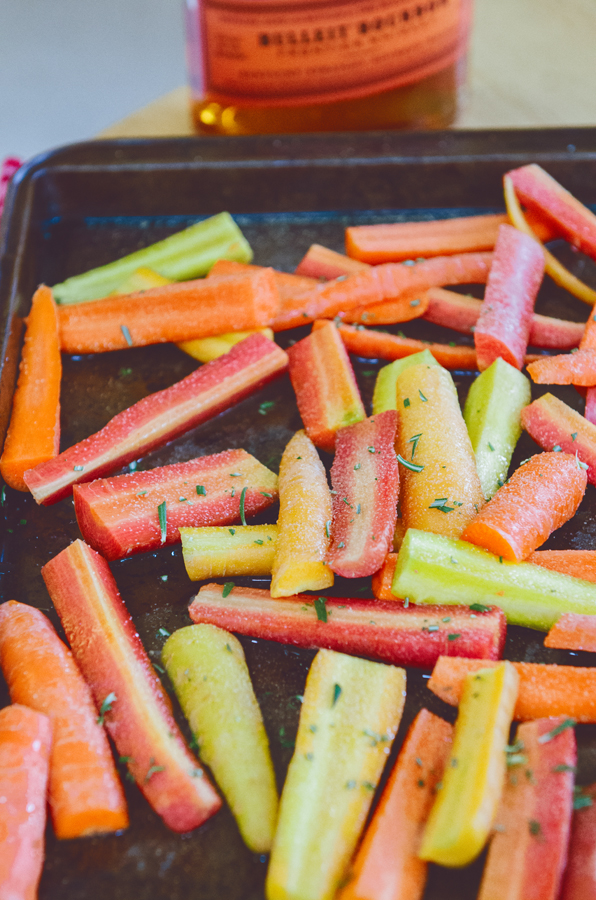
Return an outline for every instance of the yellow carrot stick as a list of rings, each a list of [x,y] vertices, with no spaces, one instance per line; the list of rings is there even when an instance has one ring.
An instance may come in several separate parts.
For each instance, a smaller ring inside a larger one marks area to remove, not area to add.
[[[273,563],[278,531],[277,525],[245,526],[234,525],[230,526],[195,527],[183,527],[179,529],[181,537],[183,558],[188,576],[193,581],[220,577],[245,575],[249,576],[270,575]]]
[[[296,433],[286,447],[281,461],[279,473],[279,496],[280,504],[277,545],[272,569],[271,596],[276,597],[290,596],[305,590],[320,590],[333,585],[333,571],[324,563],[329,543],[329,534],[331,519],[331,498],[325,471],[315,447],[302,429]]]
[[[491,669],[483,669],[467,676],[457,718],[450,760],[445,769],[443,784],[433,807],[424,833],[420,854],[421,859],[452,867],[466,866],[480,853],[488,837],[502,791],[505,773],[505,751],[518,690],[519,678],[515,669],[510,663],[504,662]]]
[[[450,374],[440,366],[419,365],[405,369],[399,376],[396,383],[396,393],[399,422],[396,449],[401,458],[400,477],[402,481],[401,506],[404,529],[415,528],[457,539],[484,503],[483,496],[472,447],[460,408],[456,390]]]

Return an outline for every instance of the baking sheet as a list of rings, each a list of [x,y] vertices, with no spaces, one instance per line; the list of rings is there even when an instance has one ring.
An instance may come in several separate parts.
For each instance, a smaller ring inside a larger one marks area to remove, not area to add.
[[[66,148],[30,164],[11,191],[1,232],[0,311],[4,331],[0,408],[12,390],[21,320],[37,282],[52,283],[146,245],[223,208],[231,210],[255,250],[255,262],[291,271],[314,240],[341,251],[345,224],[442,217],[501,210],[500,175],[510,167],[537,160],[589,203],[596,202],[596,130],[586,129],[545,132],[409,135],[362,135],[174,141],[107,142]],[[267,858],[248,852],[226,807],[198,831],[181,836],[168,831],[134,786],[124,780],[132,826],[123,835],[57,842],[48,827],[46,863],[40,889],[40,900],[89,900],[102,892],[116,900],[180,900],[184,898],[262,900]],[[114,415],[147,394],[162,389],[190,373],[198,364],[173,346],[164,345],[91,356],[65,357],[62,396],[62,450],[102,427]],[[138,461],[139,470],[241,446],[276,471],[286,442],[301,424],[287,374],[237,406]],[[37,507],[30,496],[6,489],[3,499],[0,597],[30,603],[45,611],[59,629],[39,568],[79,535],[70,498],[48,508]],[[187,580],[179,546],[111,563],[112,571],[150,657],[157,662],[164,637],[159,634],[189,624],[186,606],[200,585]],[[291,756],[305,677],[314,652],[242,637],[255,689],[262,708],[280,788]],[[543,649],[541,633],[510,627],[506,655],[510,659],[592,665],[591,655]],[[425,900],[475,897],[483,859],[464,871],[450,871],[431,866]],[[581,549],[596,546],[596,492],[590,486],[578,514],[544,546]],[[406,710],[392,760],[412,719],[422,704],[453,721],[454,712],[426,689],[427,672],[409,670]],[[542,289],[538,311],[584,321],[588,309],[548,282]],[[579,783],[596,780],[596,726],[579,726]],[[420,320],[389,329],[430,340],[471,340]],[[368,410],[377,373],[384,362],[353,358],[357,379]],[[370,578],[351,582],[337,578],[333,595],[370,597]],[[596,285],[594,266],[567,248],[558,248],[568,265]],[[523,434],[512,465],[536,451],[535,444]],[[555,392],[577,410],[583,402],[572,387]],[[463,401],[473,373],[453,373]],[[303,328],[277,336],[282,346],[308,332]],[[266,580],[237,578],[235,583],[266,587]],[[276,521],[275,506],[255,521]],[[0,685],[0,704],[9,702],[4,683]],[[274,401],[264,416],[258,412],[263,401]]]

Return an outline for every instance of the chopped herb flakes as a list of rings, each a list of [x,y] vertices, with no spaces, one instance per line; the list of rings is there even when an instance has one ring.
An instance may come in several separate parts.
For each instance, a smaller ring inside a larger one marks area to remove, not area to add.
[[[342,689],[340,685],[336,683],[334,686],[333,692],[332,707],[336,704],[342,692]]]
[[[568,728],[573,728],[576,724],[576,720],[572,718],[567,718],[549,731],[543,734],[538,737],[538,743],[543,744],[551,741],[552,740]]]
[[[354,466],[354,470],[356,471],[360,469],[362,464],[358,463]]]
[[[418,465],[406,460],[399,454],[397,454],[397,458],[399,462],[409,470],[417,473],[423,471],[425,465]]]
[[[572,441],[576,442],[575,441],[577,437],[578,435],[578,433],[577,432],[571,434]]]
[[[583,790],[580,786],[575,786],[574,789],[573,810],[577,810],[590,807],[593,805],[593,801],[591,797],[587,795],[583,794]]]
[[[412,450],[411,459],[413,460],[417,448],[418,442],[422,435],[422,433],[418,433],[420,434],[415,435],[408,440],[408,443],[412,443]]]
[[[262,545],[264,544],[264,541],[261,539],[256,539],[254,542],[255,544]]]
[[[272,498],[273,495],[271,493],[263,491],[258,492],[263,496],[270,498]]]
[[[448,639],[449,641],[453,641],[461,637],[461,633],[449,633],[448,635]]]
[[[554,773],[572,772],[574,773],[577,767],[566,764],[559,764],[555,766],[550,770]]]
[[[331,520],[327,520],[325,523],[325,533],[327,538],[329,539],[330,537],[330,532]]]
[[[295,745],[295,741],[288,739],[286,736],[284,725],[279,730],[279,740],[282,747],[286,749],[293,749]]]
[[[495,449],[492,443],[488,442],[488,447],[490,451],[494,452]]]
[[[234,536],[236,532],[236,529],[231,527],[228,530],[231,535]]]
[[[430,504],[429,509],[435,509],[439,510],[444,513],[448,513],[454,510],[458,506],[463,505],[457,501],[450,501],[454,505],[450,506],[447,504],[449,503],[448,498],[437,498]]]
[[[121,325],[120,328],[128,347],[133,347],[133,341],[129,330],[126,325]]]
[[[166,629],[162,627],[160,627],[157,632],[157,635],[168,638],[170,636],[170,632]]]
[[[419,389],[418,393],[419,393],[420,398],[423,402],[427,402],[427,400],[428,398],[424,395],[420,389]]]
[[[469,609],[479,612],[485,613],[490,611],[490,607],[480,603],[474,603],[469,606]]]
[[[540,823],[536,820],[530,819],[528,823],[529,829],[531,835],[536,837],[541,835],[542,831]]]
[[[405,398],[403,402],[404,407],[406,407],[406,408],[410,406],[410,402],[409,398]]]
[[[275,405],[275,401],[266,401],[261,403],[258,410],[260,415],[266,415],[268,410],[272,409]]]
[[[119,370],[119,375],[120,377],[124,377],[128,376],[132,374],[133,369],[128,367],[124,367]]]
[[[162,544],[165,543],[167,535],[167,514],[166,501],[164,500],[158,507],[158,515],[160,530],[160,539]]]
[[[197,495],[202,496],[206,496],[206,489],[204,485],[196,485],[196,491]]]
[[[241,494],[240,503],[240,516],[243,527],[247,525],[245,514],[245,501],[247,490],[246,485],[242,490]]]
[[[73,467],[73,471],[77,472],[81,472],[84,470],[84,466],[82,465],[76,465]]]
[[[228,582],[224,584],[222,592],[222,598],[225,599],[231,592],[235,586],[236,585],[232,582]]]
[[[562,450],[561,446],[557,444],[553,446],[553,452],[562,452]]]
[[[99,714],[97,718],[97,722],[100,726],[104,724],[105,716],[112,708],[113,703],[117,700],[116,694],[114,692],[110,692],[105,698],[101,704]]]
[[[317,597],[314,601],[314,605],[317,617],[318,620],[326,624],[328,620],[328,614],[326,606],[326,597]]]
[[[164,771],[165,767],[160,765],[151,765],[149,769],[145,778],[145,782],[148,782],[154,774]]]

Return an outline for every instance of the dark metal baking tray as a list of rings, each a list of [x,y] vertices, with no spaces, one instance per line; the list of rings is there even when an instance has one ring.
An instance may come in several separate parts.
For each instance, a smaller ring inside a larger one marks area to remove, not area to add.
[[[596,204],[596,128],[549,131],[397,133],[98,142],[69,146],[36,158],[19,172],[10,190],[0,230],[0,321],[3,341],[0,359],[0,428],[3,435],[14,383],[22,324],[35,286],[42,281],[51,284],[155,241],[200,218],[225,209],[234,214],[255,249],[255,261],[291,271],[313,240],[341,250],[345,224],[436,217],[502,209],[501,176],[509,167],[538,161],[588,204]],[[248,853],[226,808],[195,833],[179,836],[168,831],[133,786],[124,781],[131,812],[131,829],[119,836],[57,842],[48,827],[46,863],[40,889],[41,900],[90,900],[101,893],[117,900],[221,900],[261,900],[267,859]],[[64,359],[62,402],[62,448],[97,430],[114,414],[149,393],[163,388],[192,371],[196,363],[170,345]],[[138,462],[140,469],[241,446],[276,470],[285,442],[301,424],[289,382],[285,376],[244,402]],[[38,508],[29,496],[7,489],[2,509],[1,598],[22,600],[43,609],[59,627],[40,575],[40,566],[79,536],[70,499],[48,508]],[[113,573],[149,653],[157,662],[163,639],[157,631],[188,625],[187,603],[197,588],[186,577],[179,547],[112,563]],[[305,677],[314,653],[242,637],[269,736],[280,788],[289,761]],[[431,868],[425,900],[475,897],[483,859],[464,871]],[[508,658],[591,665],[591,656],[543,649],[542,634],[510,627],[507,648]],[[593,548],[596,538],[596,495],[590,486],[577,516],[548,542],[549,547]],[[455,714],[425,688],[425,672],[409,670],[406,711],[393,753],[422,704],[452,720]],[[549,283],[540,291],[539,311],[579,320],[586,319],[586,307]],[[578,727],[580,750],[579,782],[596,781],[596,727]],[[353,359],[365,404],[370,404],[375,375],[383,362]],[[421,321],[400,326],[408,335],[450,341],[453,333]],[[557,251],[576,272],[596,284],[594,266],[564,246]],[[370,596],[370,580],[338,581],[333,594]],[[514,465],[537,449],[525,435],[517,447]],[[579,410],[582,402],[573,389],[561,389],[560,396]],[[454,373],[463,398],[474,374]],[[261,416],[259,406],[267,399],[276,404]],[[282,334],[282,346],[305,332]],[[237,582],[266,586],[264,581],[237,578]],[[9,702],[5,687],[1,684],[0,703]],[[275,521],[275,508],[263,520]]]

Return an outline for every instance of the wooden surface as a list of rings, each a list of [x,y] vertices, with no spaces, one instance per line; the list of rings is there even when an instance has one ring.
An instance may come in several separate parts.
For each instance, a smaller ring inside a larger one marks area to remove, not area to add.
[[[468,94],[455,127],[468,128],[544,127],[570,125],[596,125],[596,0],[476,0],[475,17],[469,64]],[[193,134],[188,108],[188,89],[180,87],[103,131],[98,137],[179,136]]]

